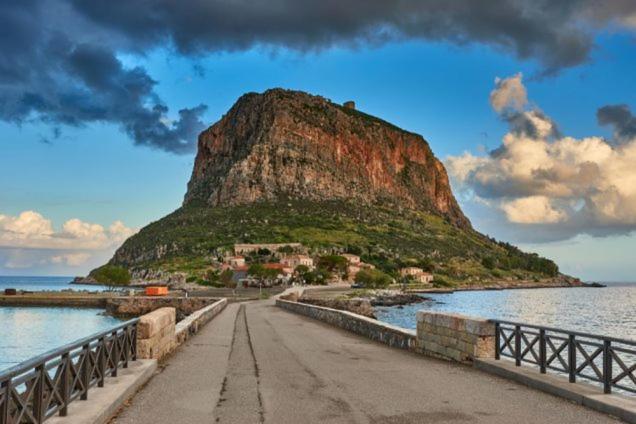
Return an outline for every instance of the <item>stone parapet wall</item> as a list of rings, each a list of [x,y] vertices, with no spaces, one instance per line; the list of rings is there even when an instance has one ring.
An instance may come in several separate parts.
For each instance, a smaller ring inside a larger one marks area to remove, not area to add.
[[[316,319],[361,335],[373,340],[386,344],[390,346],[407,350],[416,351],[416,335],[414,331],[408,330],[349,312],[286,300],[280,298],[275,301],[277,306],[290,311]]]
[[[119,317],[135,317],[147,314],[157,309],[165,307],[171,307],[176,309],[176,313],[177,321],[184,319],[189,315],[217,301],[219,298],[205,297],[171,297],[132,296],[128,297],[119,297],[106,300],[106,309],[109,314]]]
[[[222,311],[227,306],[227,300],[225,298],[194,312],[183,320],[176,324],[175,331],[175,339],[177,345],[181,345],[193,335],[197,333],[199,329]]]
[[[137,357],[143,359],[160,359],[169,354],[176,347],[175,338],[176,310],[172,307],[163,307],[140,317],[137,329]]]
[[[470,317],[457,314],[423,311],[417,311],[417,348],[419,352],[444,359],[462,362],[470,362],[477,358],[494,358],[495,348],[495,325],[486,319]]]

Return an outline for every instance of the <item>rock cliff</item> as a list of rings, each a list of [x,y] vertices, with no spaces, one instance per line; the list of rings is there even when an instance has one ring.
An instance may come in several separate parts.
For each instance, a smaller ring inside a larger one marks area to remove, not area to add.
[[[364,204],[380,203],[430,212],[446,218],[456,226],[468,229],[471,225],[460,209],[452,193],[444,166],[433,154],[427,142],[419,135],[402,130],[377,118],[355,110],[351,105],[343,107],[324,98],[297,91],[273,89],[260,94],[250,93],[242,96],[222,119],[201,134],[198,141],[198,153],[183,205],[204,203],[211,207],[246,204],[258,201],[273,201],[283,199],[305,199],[314,201],[346,200]]]

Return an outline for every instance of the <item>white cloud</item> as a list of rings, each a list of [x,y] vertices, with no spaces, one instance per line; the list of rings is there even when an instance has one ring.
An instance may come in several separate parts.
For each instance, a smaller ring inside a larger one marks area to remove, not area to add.
[[[50,261],[54,264],[65,264],[69,266],[76,267],[84,264],[90,259],[91,255],[88,253],[79,252],[77,253],[72,253],[53,256]]]
[[[518,131],[518,121],[513,122],[503,109],[508,105],[527,104],[524,88],[515,86],[522,83],[518,73],[513,77],[498,81],[495,98],[491,95],[492,106],[511,124],[511,131],[503,137],[501,146],[486,156],[476,155],[466,151],[463,155],[448,157],[446,161],[449,173],[457,187],[466,191],[476,198],[486,199],[488,204],[503,211],[508,221],[515,224],[530,224],[537,227],[543,226],[547,236],[554,238],[565,238],[584,233],[599,235],[629,232],[636,229],[636,144],[636,138],[616,143],[597,137],[574,138],[557,134],[553,121],[535,107],[515,112],[517,117],[521,116],[530,128],[526,131]]]
[[[65,269],[72,269],[91,264],[108,256],[129,237],[138,230],[127,227],[122,221],[115,221],[107,229],[98,224],[85,222],[76,218],[70,219],[63,223],[60,229],[56,230],[51,221],[35,211],[25,211],[16,216],[0,215],[0,267],[12,269],[26,269],[36,267],[56,266]]]
[[[502,203],[502,208],[510,222],[524,224],[556,223],[565,219],[566,215],[563,211],[555,209],[550,199],[544,196],[531,196],[529,197],[521,198]]]
[[[61,230],[55,231],[50,220],[46,219],[40,214],[34,211],[24,211],[17,216],[0,215],[0,247],[46,249],[72,249],[95,250],[106,249],[120,244],[128,237],[136,232],[136,230],[125,226],[121,221],[116,221],[107,229],[98,224],[84,222],[76,218],[70,219],[63,224]]]
[[[496,87],[490,92],[490,102],[495,111],[500,112],[507,108],[511,108],[515,110],[521,110],[527,103],[527,92],[525,87],[522,82],[522,73],[518,73],[515,75],[504,79],[497,77],[495,80]]]

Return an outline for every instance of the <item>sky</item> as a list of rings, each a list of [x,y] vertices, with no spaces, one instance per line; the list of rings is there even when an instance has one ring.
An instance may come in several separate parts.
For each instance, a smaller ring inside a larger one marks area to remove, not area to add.
[[[632,253],[636,247],[636,5],[632,1],[612,0],[600,7],[592,0],[554,2],[507,0],[499,2],[422,0],[343,2],[307,0],[301,4],[290,0],[241,2],[211,1],[183,2],[132,0],[115,4],[77,0],[7,0],[0,11],[0,141],[0,275],[81,275],[106,261],[128,236],[180,206],[192,168],[198,132],[217,121],[243,93],[277,87],[302,90],[340,102],[355,100],[357,108],[424,136],[437,156],[446,164],[456,197],[477,230],[556,260],[562,271],[588,280],[633,281],[636,269]]]

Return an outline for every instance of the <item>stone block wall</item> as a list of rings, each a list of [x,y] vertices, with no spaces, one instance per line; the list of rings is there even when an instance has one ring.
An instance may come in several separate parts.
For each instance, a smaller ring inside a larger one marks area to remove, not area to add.
[[[126,297],[117,297],[106,300],[106,308],[108,313],[115,316],[124,318],[135,317],[147,314],[157,309],[165,307],[171,307],[176,309],[177,321],[181,321],[189,315],[200,309],[212,304],[218,300],[218,298],[206,297],[175,297],[130,296]]]
[[[433,312],[429,311],[417,311],[417,350],[422,353],[444,359],[462,362],[470,362],[477,358],[494,358],[495,348],[495,325],[486,319],[470,317],[457,314]]]
[[[290,311],[310,317],[347,330],[388,345],[394,347],[414,351],[416,350],[416,337],[415,332],[387,324],[374,319],[369,318],[349,312],[313,305],[286,300],[279,298],[275,301],[277,306]]]
[[[176,309],[173,307],[163,307],[140,317],[137,329],[137,356],[141,359],[161,359],[172,351],[176,345],[175,335],[176,315]]]

